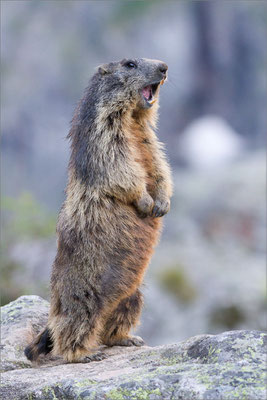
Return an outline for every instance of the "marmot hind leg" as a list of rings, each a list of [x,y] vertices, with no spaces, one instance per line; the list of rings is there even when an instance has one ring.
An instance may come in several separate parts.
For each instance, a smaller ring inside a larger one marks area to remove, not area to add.
[[[68,362],[82,362],[95,361],[97,357],[93,360],[93,355],[96,355],[99,346],[98,335],[98,329],[92,324],[90,320],[85,320],[82,322],[77,322],[74,315],[72,318],[60,318],[49,324],[50,330],[52,331],[53,345],[54,343],[53,353],[56,355],[61,355]]]
[[[117,307],[106,321],[101,336],[102,343],[108,346],[141,346],[145,344],[142,338],[135,336],[130,336],[129,331],[138,323],[143,303],[143,298],[141,293],[138,289],[133,295],[122,300]]]
[[[53,343],[53,354],[62,356],[68,362],[79,362],[83,361],[85,357],[89,357],[96,353],[99,347],[99,333],[102,325],[101,312],[101,304],[91,290],[91,292],[79,293],[78,291],[70,298],[63,298],[64,293],[60,296],[54,289],[54,295],[51,302],[50,317],[49,315],[48,327],[52,337]],[[63,304],[68,304],[68,307],[63,307]]]

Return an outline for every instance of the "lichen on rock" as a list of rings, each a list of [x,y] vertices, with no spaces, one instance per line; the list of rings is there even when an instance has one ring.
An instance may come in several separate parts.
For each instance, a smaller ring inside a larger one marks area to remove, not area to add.
[[[232,400],[237,399],[262,400],[266,398],[265,380],[266,376],[265,361],[265,352],[267,337],[266,333],[255,331],[232,331],[214,335],[200,335],[176,344],[155,347],[129,348],[121,348],[117,347],[104,349],[108,357],[103,361],[86,364],[65,364],[62,359],[48,359],[37,366],[32,366],[23,354],[23,349],[30,336],[44,326],[47,319],[49,303],[37,296],[23,296],[2,308],[2,370],[1,399],[54,400],[58,399],[131,400],[178,400]]]

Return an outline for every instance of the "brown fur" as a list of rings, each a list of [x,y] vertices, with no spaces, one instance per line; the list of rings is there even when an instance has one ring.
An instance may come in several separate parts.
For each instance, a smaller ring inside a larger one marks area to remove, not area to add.
[[[72,152],[69,167],[69,176],[65,200],[60,213],[57,226],[58,242],[58,249],[51,276],[51,306],[47,328],[53,345],[53,353],[61,355],[69,362],[79,361],[94,351],[101,344],[112,345],[117,344],[133,344],[129,333],[131,328],[138,323],[142,305],[142,297],[139,289],[159,236],[161,225],[161,219],[154,216],[157,209],[162,215],[169,211],[169,200],[172,192],[169,168],[153,129],[156,125],[158,104],[146,109],[138,104],[140,93],[131,89],[145,83],[149,75],[163,78],[158,69],[161,62],[141,59],[139,69],[135,76],[127,74],[127,82],[132,79],[129,92],[125,82],[126,75],[124,62],[109,64],[100,68],[76,111],[69,136],[72,141]],[[31,359],[36,359],[41,351],[38,347],[42,332],[24,353]],[[115,82],[119,89],[111,96],[107,89],[118,75],[120,80]],[[95,95],[94,110],[89,97]],[[154,97],[158,98],[159,86]],[[119,86],[122,81],[125,85]]]

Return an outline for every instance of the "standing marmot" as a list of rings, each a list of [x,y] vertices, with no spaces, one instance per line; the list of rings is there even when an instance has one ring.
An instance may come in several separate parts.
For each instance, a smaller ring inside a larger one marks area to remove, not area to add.
[[[170,171],[154,131],[157,115],[157,100],[160,84],[166,78],[168,66],[159,60],[138,59],[110,63],[99,67],[77,108],[68,137],[71,139],[71,152],[66,199],[61,209],[57,225],[58,249],[53,267],[51,281],[51,306],[47,328],[24,350],[29,360],[36,360],[41,353],[48,354],[52,349],[54,354],[62,355],[69,362],[90,360],[90,354],[95,353],[98,345],[143,345],[142,338],[129,336],[130,329],[138,322],[142,305],[142,297],[139,288],[159,236],[161,225],[160,217],[169,212],[171,191]]]

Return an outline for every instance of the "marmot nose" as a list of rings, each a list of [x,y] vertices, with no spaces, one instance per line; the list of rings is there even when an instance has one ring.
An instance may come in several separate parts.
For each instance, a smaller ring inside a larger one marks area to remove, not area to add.
[[[166,75],[166,73],[168,69],[168,68],[167,64],[163,63],[161,63],[158,68],[160,72],[164,75]]]

